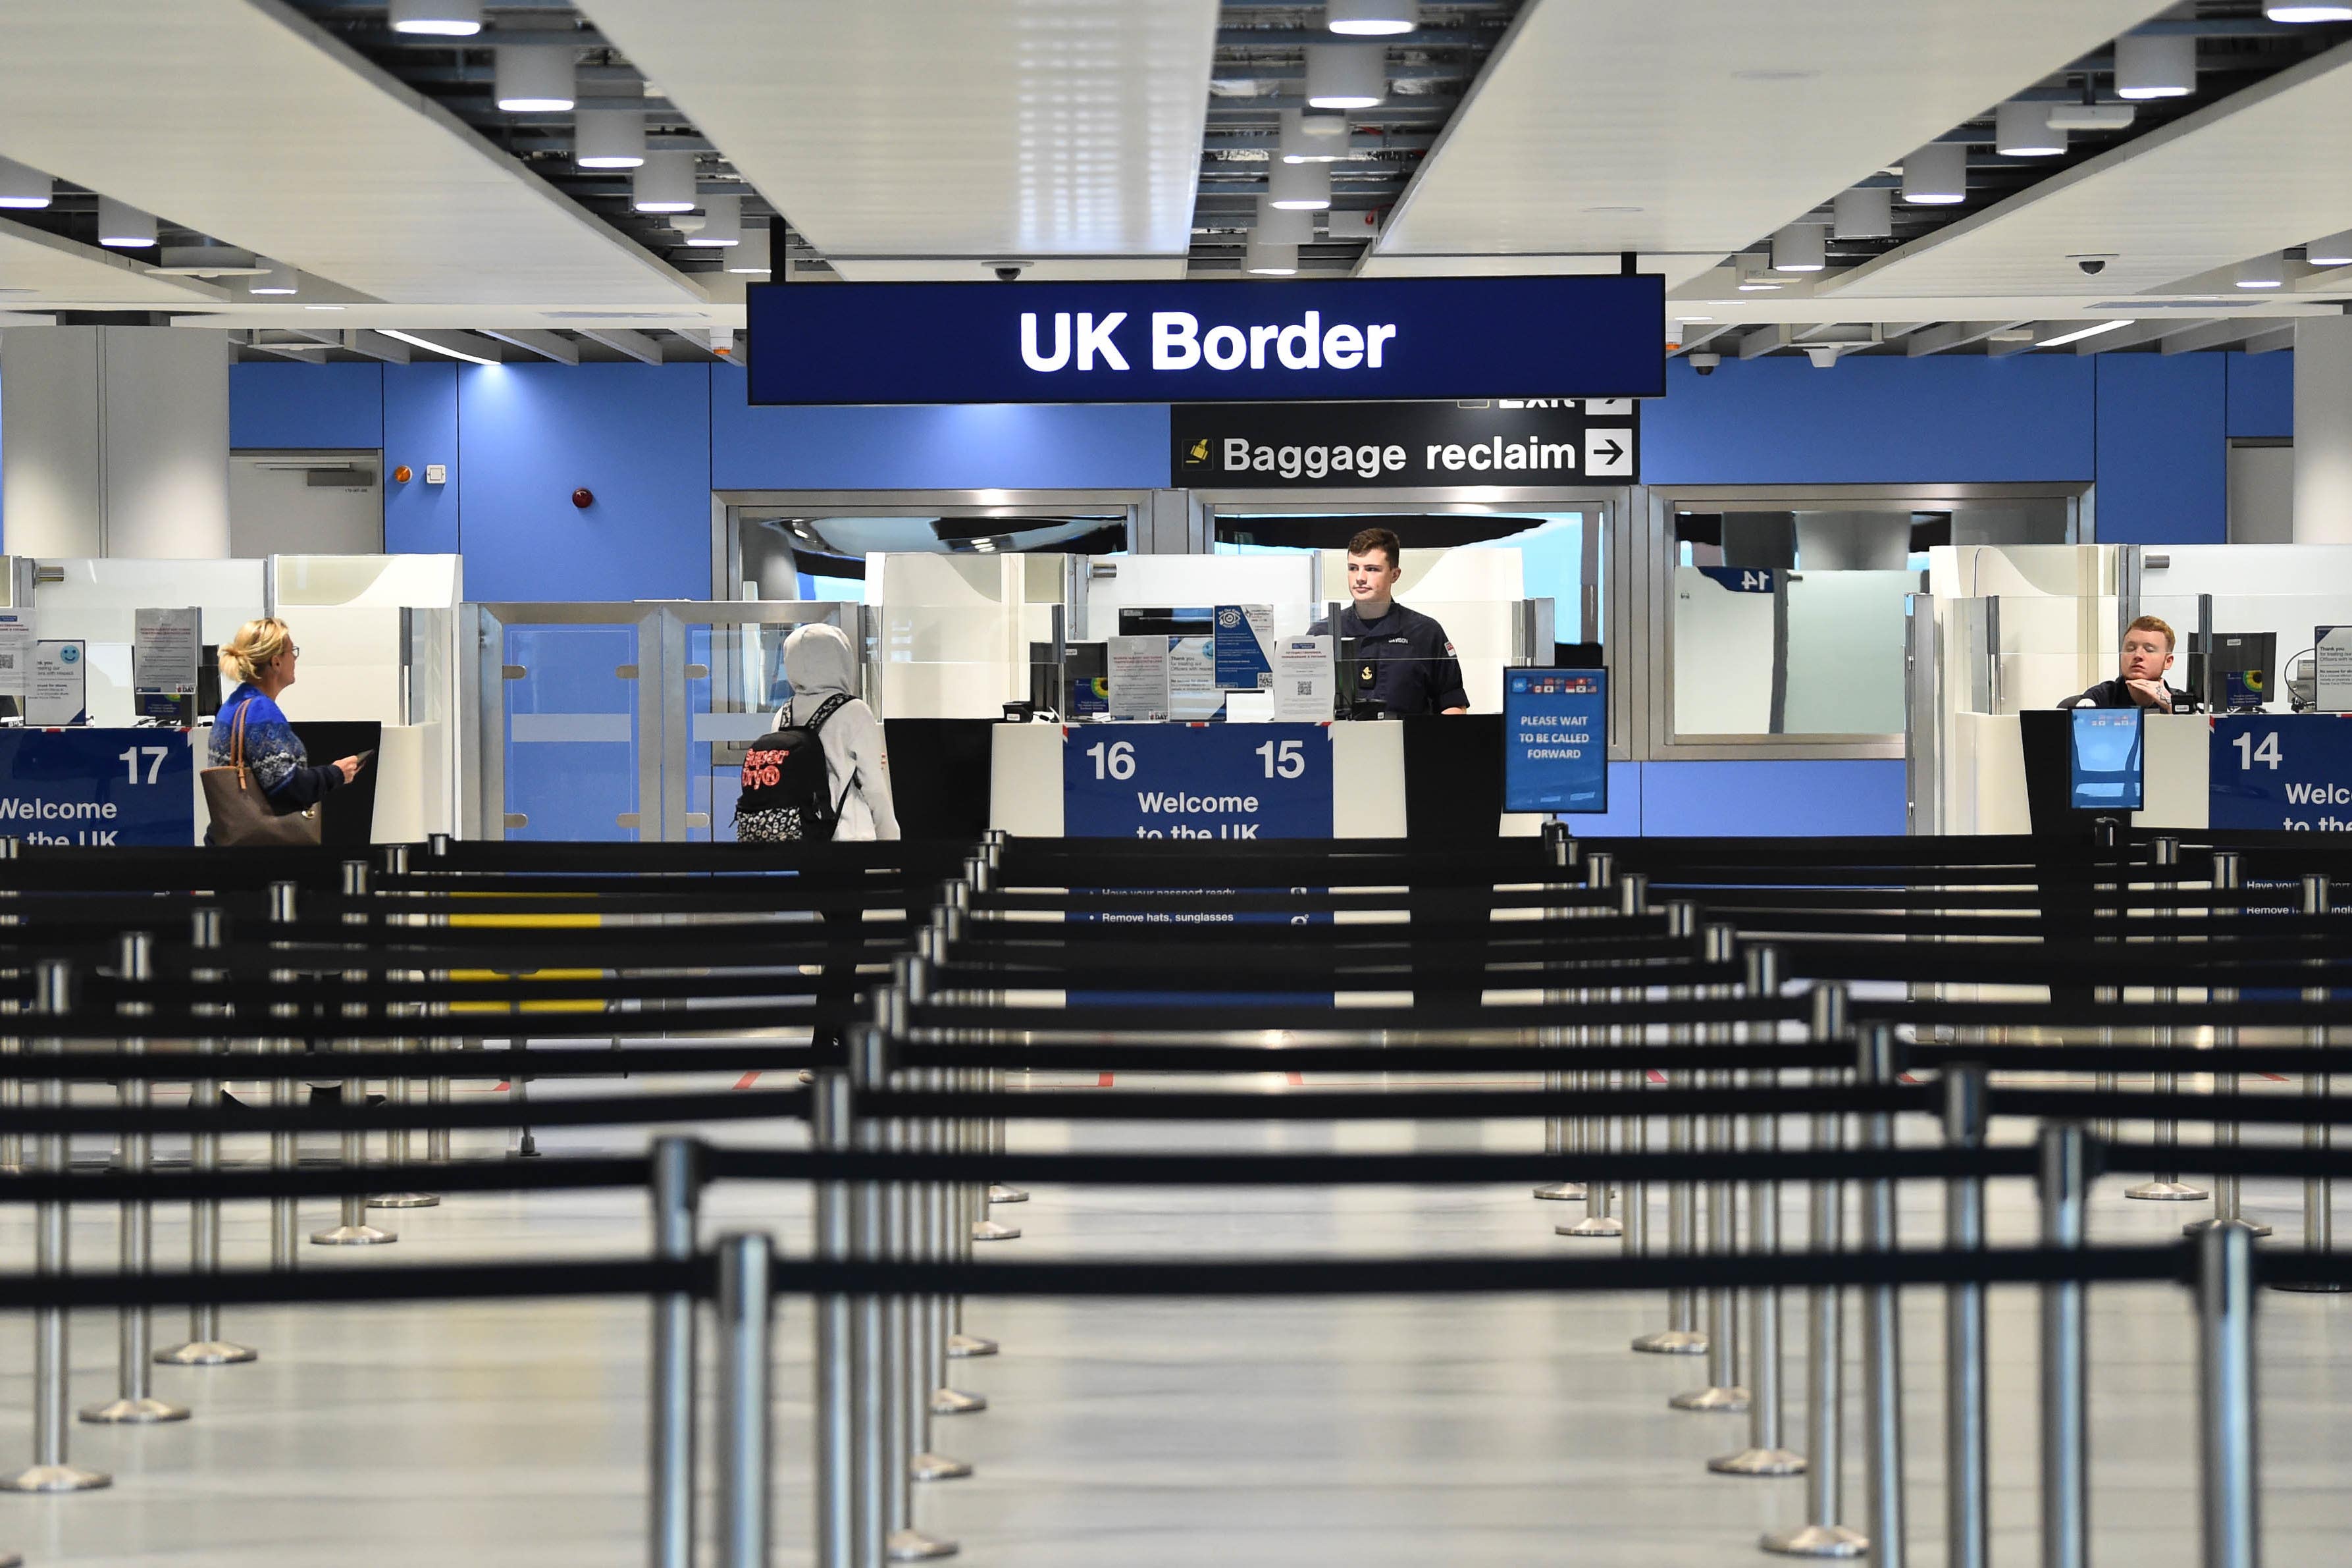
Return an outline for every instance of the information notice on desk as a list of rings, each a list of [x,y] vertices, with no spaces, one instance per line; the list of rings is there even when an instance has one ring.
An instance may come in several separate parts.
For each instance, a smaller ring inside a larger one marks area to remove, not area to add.
[[[1333,831],[1333,777],[1328,725],[1300,723],[1237,725],[1089,725],[1066,730],[1064,749],[1065,837],[1219,839],[1328,838]]]
[[[1504,811],[1513,813],[1604,813],[1607,809],[1607,679],[1605,671],[1507,668],[1504,672]]]
[[[2259,714],[2215,717],[2211,721],[2208,825],[2213,828],[2352,832],[2352,716]]]
[[[194,780],[188,732],[166,729],[0,730],[0,833],[33,844],[57,846],[189,846],[194,842]]]

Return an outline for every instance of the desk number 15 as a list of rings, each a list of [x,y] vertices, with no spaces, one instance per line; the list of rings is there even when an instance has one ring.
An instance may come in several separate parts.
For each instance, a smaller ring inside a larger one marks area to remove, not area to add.
[[[2273,731],[2263,737],[2258,745],[2252,735],[2243,734],[2235,736],[2233,742],[2241,753],[2240,771],[2250,771],[2257,762],[2274,771],[2281,765],[2280,738],[2277,732]]]

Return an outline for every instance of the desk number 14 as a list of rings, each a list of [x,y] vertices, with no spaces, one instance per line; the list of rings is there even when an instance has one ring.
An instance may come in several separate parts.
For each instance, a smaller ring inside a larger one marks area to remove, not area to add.
[[[2273,731],[2263,737],[2258,744],[2251,734],[2240,734],[2233,741],[2241,754],[2241,771],[2249,771],[2257,761],[2273,771],[2281,765],[2280,735]]]

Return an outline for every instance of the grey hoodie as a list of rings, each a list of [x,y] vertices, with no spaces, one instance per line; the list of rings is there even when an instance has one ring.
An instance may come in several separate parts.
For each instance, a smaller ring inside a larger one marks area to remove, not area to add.
[[[849,700],[835,710],[819,732],[826,760],[831,793],[843,803],[835,841],[897,839],[901,836],[894,809],[882,727],[870,708],[856,695],[856,659],[847,636],[833,625],[814,624],[795,629],[784,642],[783,670],[794,698],[780,710],[775,721],[778,728],[810,719],[829,697],[847,694]]]

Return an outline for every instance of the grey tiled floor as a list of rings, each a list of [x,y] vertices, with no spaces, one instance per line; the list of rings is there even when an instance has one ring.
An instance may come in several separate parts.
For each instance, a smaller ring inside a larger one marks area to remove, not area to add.
[[[975,1302],[971,1326],[1003,1339],[1005,1354],[957,1368],[991,1410],[940,1423],[939,1446],[976,1462],[977,1476],[923,1492],[921,1518],[982,1565],[1335,1564],[1369,1568],[1572,1563],[1638,1568],[1757,1563],[1756,1533],[1799,1517],[1803,1482],[1714,1478],[1702,1460],[1743,1444],[1745,1418],[1670,1412],[1665,1397],[1696,1381],[1701,1363],[1628,1354],[1626,1340],[1663,1320],[1654,1299],[1441,1298],[1380,1301]],[[631,1564],[642,1560],[645,1310],[592,1302],[234,1311],[226,1331],[265,1352],[253,1366],[158,1373],[158,1392],[196,1406],[190,1423],[141,1430],[76,1427],[74,1458],[117,1473],[113,1489],[63,1499],[0,1498],[0,1542],[34,1562],[148,1568]],[[1522,1189],[1044,1190],[1005,1216],[1026,1228],[1013,1256],[1515,1252],[1595,1245],[1552,1237],[1562,1205],[1532,1203]],[[2137,1568],[2189,1568],[2198,1558],[2190,1317],[2181,1291],[2156,1287],[2103,1289],[2093,1300],[2096,1558]],[[2352,1562],[2352,1300],[2271,1295],[2262,1319],[2266,1524],[2272,1568]],[[642,1209],[622,1195],[468,1199],[392,1216],[397,1247],[304,1258],[322,1270],[404,1261],[575,1257],[643,1246]],[[2002,1291],[1992,1309],[1996,1563],[2034,1560],[2036,1363],[2032,1295]],[[1533,1148],[1530,1123],[1236,1129],[1021,1127],[1035,1146]],[[1906,1361],[1914,1563],[1941,1564],[1940,1300],[1914,1291],[1906,1303]],[[807,1562],[808,1315],[793,1303],[779,1327],[779,1562]],[[707,1229],[768,1225],[795,1251],[806,1245],[806,1205],[793,1189],[760,1186],[715,1193]],[[0,1463],[22,1463],[30,1384],[26,1324],[0,1320]],[[2201,1208],[2124,1202],[2121,1179],[2102,1184],[2093,1216],[2097,1239],[2157,1238]],[[110,1388],[112,1320],[89,1312],[75,1323],[76,1403]],[[230,1260],[255,1263],[266,1253],[266,1214],[245,1205],[230,1210]],[[1995,1191],[1994,1239],[2022,1242],[2033,1228],[2027,1193],[2015,1184]],[[93,1211],[76,1226],[83,1267],[111,1267],[112,1216]],[[1906,1235],[1932,1242],[1940,1199],[1926,1187],[1905,1194]],[[28,1262],[26,1215],[0,1208],[0,1268]],[[2294,1192],[2258,1185],[2251,1204],[2294,1240]],[[158,1216],[158,1256],[177,1266],[185,1231],[172,1213]],[[1788,1310],[1789,1381],[1800,1388],[1801,1304]],[[730,1128],[730,1139],[787,1138],[784,1128]],[[1860,1523],[1860,1475],[1849,1470],[1850,1521]],[[1788,1235],[1802,1237],[1800,1194],[1790,1194]],[[1792,1394],[1791,1442],[1805,1442]]]

